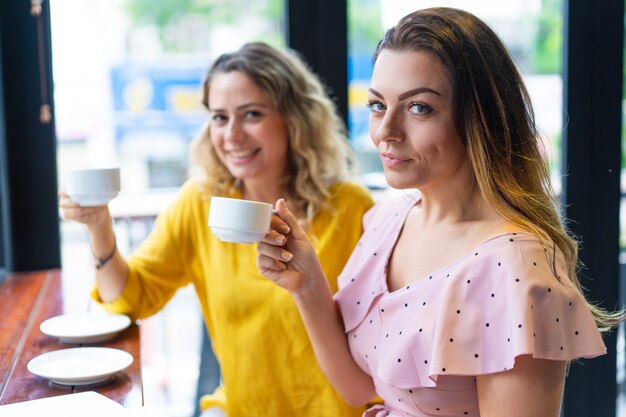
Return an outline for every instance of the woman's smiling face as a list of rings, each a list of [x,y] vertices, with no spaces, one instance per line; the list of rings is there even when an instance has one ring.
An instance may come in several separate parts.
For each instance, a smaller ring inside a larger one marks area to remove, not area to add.
[[[410,51],[400,52],[383,50],[377,58],[368,95],[370,111],[370,135],[381,157],[387,182],[394,188],[417,188],[424,190],[429,187],[444,184],[455,179],[469,175],[467,151],[460,138],[455,127],[453,113],[453,95],[452,84],[447,68],[434,54],[422,51]]]
[[[288,133],[285,122],[270,99],[247,75],[240,71],[232,71],[216,75],[211,82],[208,100],[210,115],[210,137],[216,153],[221,161],[235,178],[245,181],[268,181],[267,184],[276,184],[285,175],[287,167],[287,156],[289,148]]]

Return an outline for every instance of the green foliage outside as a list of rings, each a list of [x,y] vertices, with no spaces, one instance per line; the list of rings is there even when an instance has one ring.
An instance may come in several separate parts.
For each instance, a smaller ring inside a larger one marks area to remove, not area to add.
[[[560,74],[562,66],[563,26],[563,0],[543,0],[541,12],[537,18],[537,31],[533,53],[533,65],[536,73],[541,74]]]
[[[348,36],[349,50],[351,54],[364,54],[373,55],[375,48],[385,32],[381,22],[381,12],[380,0],[348,0],[348,10],[347,14],[348,18]]]
[[[208,25],[225,24],[237,24],[238,17],[242,15],[242,9],[248,16],[252,13],[257,16],[268,20],[281,22],[284,14],[284,5],[283,0],[267,0],[263,1],[245,0],[125,0],[124,8],[134,24],[138,26],[152,26],[158,31],[164,50],[170,52],[178,52],[175,45],[169,43],[164,35],[167,28],[177,24],[182,18],[191,16],[203,19]],[[275,46],[284,46],[284,36],[269,33],[261,35],[257,40],[266,42]]]
[[[128,15],[132,18],[134,23],[138,25],[153,25],[160,31],[171,25],[176,23],[181,17],[189,15],[195,15],[202,16],[206,19],[208,23],[232,23],[236,17],[238,8],[242,2],[235,0],[220,2],[214,1],[192,0],[127,0],[124,5]]]
[[[533,73],[546,75],[551,74],[561,74],[562,70],[563,40],[563,0],[543,0],[541,10],[539,15],[532,17],[536,25],[536,29],[533,46],[531,51],[530,58]],[[562,164],[562,135],[559,133],[548,138],[551,143],[552,151],[549,156],[549,165],[552,172],[557,172],[561,170]]]

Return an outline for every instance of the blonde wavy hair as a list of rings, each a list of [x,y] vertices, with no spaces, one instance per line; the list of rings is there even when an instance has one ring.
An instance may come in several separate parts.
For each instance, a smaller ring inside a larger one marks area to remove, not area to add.
[[[324,201],[330,196],[328,189],[330,185],[354,174],[354,158],[347,140],[345,126],[338,115],[334,102],[329,98],[321,81],[293,50],[278,50],[263,43],[255,42],[243,45],[239,50],[219,56],[207,72],[203,86],[202,102],[206,108],[210,107],[208,100],[212,81],[218,74],[236,71],[244,73],[266,94],[284,119],[288,133],[289,147],[287,169],[281,183],[287,199],[305,224],[310,224],[314,216],[322,209],[331,209]],[[200,179],[202,188],[212,195],[227,195],[242,185],[241,181],[234,177],[219,159],[212,145],[208,123],[201,133],[193,142],[190,150],[191,174]]]
[[[378,45],[374,60],[385,49],[399,52],[426,51],[438,57],[449,70],[453,86],[453,110],[455,126],[467,149],[475,182],[486,200],[500,215],[538,237],[553,260],[553,274],[560,280],[554,264],[558,251],[564,256],[569,279],[583,292],[577,273],[579,265],[577,240],[568,231],[556,205],[556,199],[550,182],[549,169],[543,156],[543,143],[537,129],[529,94],[510,54],[496,34],[482,21],[470,13],[457,9],[441,7],[419,10],[404,17],[388,31]],[[624,312],[608,312],[588,302],[600,331],[607,331],[624,320]]]

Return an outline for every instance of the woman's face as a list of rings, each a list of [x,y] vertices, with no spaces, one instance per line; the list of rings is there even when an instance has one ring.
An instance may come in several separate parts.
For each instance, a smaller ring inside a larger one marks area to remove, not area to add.
[[[261,181],[267,184],[275,184],[285,175],[287,164],[287,156],[289,145],[287,128],[284,120],[266,94],[245,74],[239,71],[217,74],[211,82],[208,100],[210,115],[210,134],[213,146],[219,158],[235,178],[243,180],[244,184],[250,181]]]
[[[453,118],[452,85],[448,70],[436,56],[427,52],[399,52],[383,50],[377,58],[368,95],[370,111],[370,135],[381,157],[387,182],[394,188],[418,188],[423,191],[429,188],[448,184],[452,181],[466,179],[469,174],[466,149],[456,131]]]

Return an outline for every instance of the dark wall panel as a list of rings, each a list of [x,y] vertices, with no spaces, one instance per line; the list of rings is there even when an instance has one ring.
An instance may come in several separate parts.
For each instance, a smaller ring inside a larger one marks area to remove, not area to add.
[[[564,104],[568,119],[564,126],[564,187],[563,200],[572,231],[582,239],[581,259],[584,264],[581,281],[590,299],[609,309],[618,308],[619,280],[619,229],[621,132],[622,71],[624,24],[624,0],[591,1],[565,0],[564,85]],[[616,413],[616,346],[617,336],[615,331],[604,338],[608,351],[606,356],[573,364],[566,384],[564,410],[564,417],[614,417]]]
[[[2,283],[4,276],[12,267],[9,262],[11,258],[9,251],[10,246],[7,244],[10,240],[8,215],[9,211],[8,200],[7,166],[5,140],[6,136],[5,134],[3,92],[2,70],[1,59],[1,52],[0,54],[0,283]],[[0,47],[2,43],[0,36]]]
[[[339,111],[345,123],[348,123],[347,46],[347,5],[346,0],[312,0],[308,1],[286,0],[287,32],[287,41],[289,46],[301,53],[306,60],[327,85],[330,94],[336,102]]]
[[[31,16],[30,2],[12,1],[1,1],[0,6],[0,44],[4,109],[2,113],[4,128],[4,150],[7,193],[2,197],[11,208],[2,225],[3,232],[9,236],[5,244],[10,246],[10,258],[6,262],[15,271],[21,271],[60,267],[59,228],[56,189],[56,147],[54,119],[47,123],[41,123],[39,115],[42,96],[52,97],[52,81],[49,12],[48,2],[43,1],[42,17]]]

